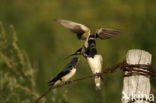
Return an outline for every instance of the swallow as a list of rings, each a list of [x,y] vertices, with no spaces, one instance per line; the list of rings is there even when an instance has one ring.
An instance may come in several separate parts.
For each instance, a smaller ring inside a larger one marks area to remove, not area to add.
[[[71,76],[72,78],[76,72],[76,67],[78,63],[79,59],[76,57],[72,58],[72,59],[66,66],[58,75],[48,82],[48,86],[54,86],[58,85],[62,83],[64,83],[70,80]]]
[[[97,74],[102,72],[103,60],[102,55],[98,54],[96,48],[97,47],[92,47],[86,52],[87,56],[86,58],[89,66],[93,74]],[[94,80],[96,88],[96,90],[100,90],[101,88],[101,83],[103,80],[102,76],[100,76],[96,75]]]
[[[90,68],[93,74],[97,74],[102,72],[103,60],[102,55],[98,54],[96,47],[96,43],[95,40],[94,35],[91,35],[88,41],[88,46],[89,44],[88,50],[85,52],[86,56],[87,57],[85,57]],[[100,90],[101,88],[101,83],[103,80],[102,76],[96,75],[94,80],[96,88],[96,90]]]
[[[75,22],[67,20],[61,19],[55,19],[53,20],[59,23],[63,26],[71,31],[76,34],[77,38],[80,40],[85,40],[85,41],[82,47],[77,50],[76,51],[76,52],[68,56],[69,57],[75,55],[80,55],[87,56],[84,54],[88,49],[89,45],[89,41],[94,40],[96,40],[98,38],[103,40],[108,39],[114,37],[121,32],[119,29],[111,28],[101,28],[97,29],[92,35],[90,29],[86,26],[82,24]]]

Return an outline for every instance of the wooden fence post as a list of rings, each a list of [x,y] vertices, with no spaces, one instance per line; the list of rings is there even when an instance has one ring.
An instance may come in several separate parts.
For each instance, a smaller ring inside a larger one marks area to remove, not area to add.
[[[135,71],[125,71],[125,77],[124,76],[123,82],[122,99],[122,103],[148,103],[150,102],[142,99],[148,99],[148,98],[150,95],[151,86],[150,85],[150,77],[149,75],[145,76],[143,75],[139,75],[139,73],[149,72],[148,70],[144,68],[145,69],[141,68],[135,67],[132,69]],[[141,64],[146,65],[151,64],[151,59],[152,57],[150,53],[143,50],[135,49],[131,49],[133,50],[129,50],[126,56],[126,60],[127,64],[132,65],[136,65]],[[131,73],[133,74],[129,76],[126,76],[127,74]],[[130,69],[132,68],[128,68],[126,69]]]

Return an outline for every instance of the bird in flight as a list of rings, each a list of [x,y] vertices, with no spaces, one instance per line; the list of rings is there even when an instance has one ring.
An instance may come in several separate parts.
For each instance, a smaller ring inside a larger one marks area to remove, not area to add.
[[[76,34],[77,38],[80,40],[85,40],[85,42],[82,47],[77,50],[76,51],[76,52],[68,56],[67,57],[67,58],[74,55],[81,55],[85,56],[85,52],[86,52],[89,46],[88,41],[89,43],[89,39],[91,41],[92,39],[96,40],[98,38],[103,40],[111,38],[115,36],[121,32],[119,29],[111,28],[101,28],[97,29],[92,35],[90,29],[86,26],[82,24],[67,20],[61,19],[54,19],[55,21],[59,23],[63,26],[71,31]]]
[[[62,83],[64,83],[70,80],[71,76],[72,78],[73,76],[76,72],[76,67],[78,63],[79,59],[80,58],[75,57],[73,58],[72,59],[60,73],[50,81],[48,83],[49,86],[54,86],[58,85]]]
[[[101,54],[98,54],[96,47],[96,39],[99,38],[103,40],[111,38],[115,36],[120,33],[120,31],[119,29],[109,28],[100,28],[96,30],[93,34],[90,33],[90,29],[86,26],[79,23],[74,22],[72,21],[61,19],[55,19],[55,21],[59,23],[77,35],[77,38],[80,40],[85,40],[85,42],[81,48],[77,50],[76,51],[76,52],[66,57],[67,58],[74,55],[83,55],[86,59],[91,70],[93,74],[101,73],[102,71],[103,59]],[[97,75],[94,80],[95,82],[96,89],[98,90],[102,87],[101,86],[102,77]]]

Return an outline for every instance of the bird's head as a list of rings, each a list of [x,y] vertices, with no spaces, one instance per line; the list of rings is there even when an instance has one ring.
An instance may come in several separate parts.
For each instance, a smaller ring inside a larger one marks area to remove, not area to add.
[[[72,57],[71,63],[73,67],[76,67],[79,61],[79,58],[78,57],[74,57],[73,59]]]

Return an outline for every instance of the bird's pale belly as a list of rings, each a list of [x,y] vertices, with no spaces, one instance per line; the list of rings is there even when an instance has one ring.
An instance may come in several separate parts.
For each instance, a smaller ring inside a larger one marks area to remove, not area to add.
[[[76,70],[74,67],[70,72],[71,73],[66,74],[63,78],[62,76],[62,81],[67,81],[75,74]]]
[[[95,58],[89,57],[88,56],[87,60],[92,72],[94,73],[92,74],[100,73],[102,69],[102,63],[101,59],[102,61],[101,56],[97,55],[95,56],[93,57]]]

